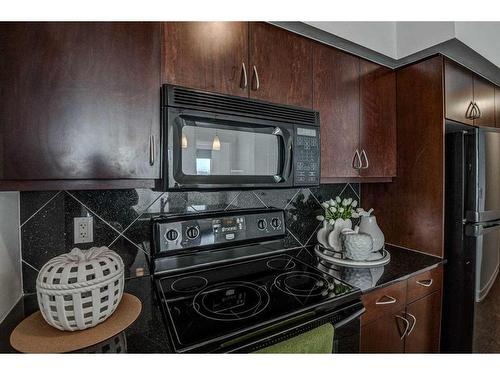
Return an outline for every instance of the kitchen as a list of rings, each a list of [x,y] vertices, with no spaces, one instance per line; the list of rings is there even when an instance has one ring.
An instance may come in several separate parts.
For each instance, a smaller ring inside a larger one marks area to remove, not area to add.
[[[1,141],[0,146],[0,233],[4,275],[0,305],[0,353],[259,353],[499,353],[498,322],[491,326],[500,306],[498,294],[500,195],[497,161],[500,156],[500,66],[472,47],[457,31],[466,29],[460,22],[441,22],[444,31],[452,24],[453,34],[397,59],[375,50],[375,46],[345,34],[332,22],[200,21],[95,22],[0,22]],[[427,28],[426,22],[395,22],[401,36],[405,27]]]

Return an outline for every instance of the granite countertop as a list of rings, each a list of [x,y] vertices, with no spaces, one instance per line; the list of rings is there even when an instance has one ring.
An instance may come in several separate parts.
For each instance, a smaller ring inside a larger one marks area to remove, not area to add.
[[[310,247],[296,255],[303,260],[313,264],[324,272],[326,272],[352,285],[360,288],[365,294],[373,290],[406,279],[414,275],[437,266],[446,262],[446,260],[414,251],[386,244],[386,249],[390,254],[391,258],[389,263],[383,266],[368,268],[359,268],[327,265],[324,261],[320,262],[314,252],[314,247]]]
[[[83,352],[111,352],[118,344],[120,352],[139,353],[172,353],[172,349],[169,343],[168,334],[164,324],[160,309],[157,303],[150,277],[143,277],[126,280],[125,291],[135,295],[141,300],[143,305],[141,313],[137,320],[123,332],[102,344],[83,350]],[[425,270],[433,268],[444,262],[442,259],[393,246],[385,246],[391,255],[390,263],[382,267],[358,269],[347,267],[322,267],[312,247],[291,250],[290,254],[331,274],[359,288],[365,293],[377,288],[405,279]],[[38,306],[35,293],[23,297],[0,325],[0,353],[8,353],[17,352],[10,346],[9,338],[12,331],[23,319],[38,310]]]

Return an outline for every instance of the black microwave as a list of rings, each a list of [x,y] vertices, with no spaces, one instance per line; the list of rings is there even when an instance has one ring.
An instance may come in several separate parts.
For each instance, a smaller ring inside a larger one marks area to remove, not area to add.
[[[162,177],[157,187],[161,190],[189,190],[279,188],[318,186],[320,179],[320,140],[319,113],[309,109],[278,105],[257,100],[191,89],[170,85],[163,85],[161,97],[162,145]]]

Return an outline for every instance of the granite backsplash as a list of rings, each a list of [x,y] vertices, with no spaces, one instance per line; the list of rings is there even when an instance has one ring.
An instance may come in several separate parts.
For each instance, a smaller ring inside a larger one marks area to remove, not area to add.
[[[338,195],[359,200],[359,184],[333,184],[321,186],[317,188],[241,191],[199,192],[158,192],[146,189],[75,191],[25,192],[20,193],[21,246],[23,273],[23,285],[24,293],[34,293],[37,273],[43,264],[53,257],[69,251],[76,246],[83,249],[95,246],[107,246],[120,254],[125,261],[127,278],[148,274],[147,259],[150,250],[149,235],[149,219],[159,214],[176,214],[212,210],[229,210],[247,208],[275,207],[285,209],[287,229],[287,235],[283,242],[285,247],[296,247],[305,246],[316,239],[314,235],[319,228],[319,224],[315,217],[321,210],[320,202]],[[94,221],[94,239],[93,243],[73,245],[73,217],[92,216]]]

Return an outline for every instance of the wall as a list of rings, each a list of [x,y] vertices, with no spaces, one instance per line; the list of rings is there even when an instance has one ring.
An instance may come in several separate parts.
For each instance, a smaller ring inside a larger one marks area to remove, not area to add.
[[[287,234],[282,243],[284,248],[302,247],[312,243],[320,224],[315,218],[322,210],[319,203],[338,195],[344,198],[352,197],[359,200],[359,184],[322,185],[317,188],[217,192],[173,192],[163,193],[145,189],[55,192],[21,192],[20,199],[21,238],[23,266],[23,284],[25,293],[34,293],[37,273],[43,265],[53,257],[69,251],[73,248],[73,217],[90,215],[94,217],[94,242],[89,244],[78,244],[83,249],[93,246],[107,246],[120,254],[126,266],[126,277],[130,278],[148,274],[147,260],[150,253],[149,232],[149,218],[161,214],[182,214],[203,211],[274,207],[285,210]]]
[[[455,37],[461,41],[490,61],[500,67],[500,43],[499,39],[500,33],[500,22],[455,22]]]
[[[451,39],[455,37],[455,27],[454,22],[396,22],[396,58],[402,58],[422,50]]]
[[[305,23],[343,38],[396,59],[396,22],[303,22]]]
[[[21,296],[22,292],[21,275],[19,225],[19,193],[15,192],[0,192],[0,322],[2,321]]]

